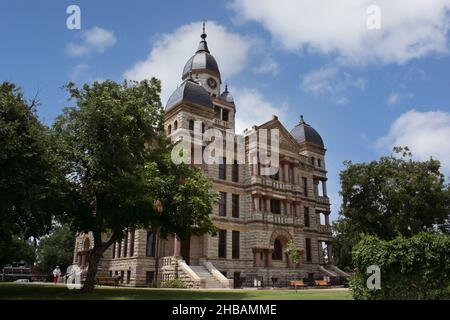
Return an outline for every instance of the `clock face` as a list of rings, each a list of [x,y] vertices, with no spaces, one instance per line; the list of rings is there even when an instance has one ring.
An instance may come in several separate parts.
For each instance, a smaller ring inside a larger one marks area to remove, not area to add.
[[[211,77],[209,79],[208,77],[207,83],[210,88],[215,89],[217,87],[217,83],[215,79]]]

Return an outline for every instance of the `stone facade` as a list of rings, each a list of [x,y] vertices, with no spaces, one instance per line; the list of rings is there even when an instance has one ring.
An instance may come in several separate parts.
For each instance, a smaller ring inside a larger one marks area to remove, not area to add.
[[[330,205],[326,187],[325,147],[316,140],[309,140],[307,131],[302,139],[296,139],[280,122],[275,115],[270,120],[245,132],[242,138],[257,133],[262,129],[279,129],[279,170],[277,175],[261,175],[261,166],[250,163],[251,140],[244,138],[245,152],[245,164],[228,164],[223,167],[217,164],[200,165],[205,175],[212,180],[214,191],[221,192],[225,201],[215,206],[211,217],[218,229],[223,230],[218,236],[204,235],[181,241],[176,237],[161,240],[148,230],[137,230],[128,233],[128,237],[107,250],[101,264],[101,272],[111,275],[122,274],[122,284],[126,286],[148,286],[153,282],[179,278],[191,288],[205,287],[206,280],[196,275],[190,266],[204,266],[215,280],[223,286],[286,285],[288,280],[311,279],[323,275],[328,276],[334,273],[324,273],[324,267],[330,271],[333,264],[331,250],[332,240],[329,219]],[[209,94],[213,107],[197,104],[194,96],[199,92],[187,93],[174,105],[168,105],[166,109],[165,129],[174,140],[181,136],[211,129],[235,131],[235,115],[239,110],[227,88],[219,97],[221,81],[217,70],[208,70],[208,65],[197,68],[192,64],[188,80],[184,74],[184,81],[193,81]],[[88,235],[80,235],[76,241],[74,263],[84,267],[92,240]],[[300,262],[295,266],[285,251],[288,241],[292,241],[302,254]],[[313,130],[302,119],[296,130]],[[210,88],[208,78],[213,75],[217,86]],[[204,140],[195,140],[191,143],[205,146]],[[210,54],[200,47],[196,54]],[[202,34],[202,41],[206,47],[206,34]]]

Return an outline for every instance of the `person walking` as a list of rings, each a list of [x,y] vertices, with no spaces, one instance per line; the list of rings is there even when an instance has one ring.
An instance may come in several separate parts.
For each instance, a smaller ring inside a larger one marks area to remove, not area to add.
[[[61,275],[61,271],[59,267],[60,266],[55,266],[57,267],[53,270],[54,282],[55,286],[58,282],[58,280]]]

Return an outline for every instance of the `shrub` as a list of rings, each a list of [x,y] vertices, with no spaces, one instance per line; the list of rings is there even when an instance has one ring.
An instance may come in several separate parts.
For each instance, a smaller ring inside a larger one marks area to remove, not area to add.
[[[168,280],[163,282],[161,286],[163,288],[180,288],[184,289],[187,288],[186,284],[182,281],[179,279],[171,279],[173,280]]]
[[[450,236],[431,232],[423,232],[409,238],[399,237],[390,241],[381,240],[373,236],[364,236],[360,242],[355,246],[352,255],[356,269],[350,283],[354,299],[450,299]],[[369,290],[366,285],[367,276],[366,271],[370,265],[377,265],[381,272],[381,289],[375,290]]]

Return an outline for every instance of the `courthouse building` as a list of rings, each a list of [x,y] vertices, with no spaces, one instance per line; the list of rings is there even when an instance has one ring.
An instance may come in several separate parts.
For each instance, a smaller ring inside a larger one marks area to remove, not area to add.
[[[201,165],[203,172],[212,181],[214,190],[219,193],[220,200],[214,207],[211,218],[219,230],[217,236],[203,235],[181,240],[177,237],[159,238],[154,230],[131,230],[125,239],[115,244],[105,252],[100,267],[100,273],[112,275],[120,274],[123,286],[146,286],[173,278],[179,278],[189,286],[196,288],[285,285],[291,280],[302,280],[306,282],[323,277],[333,280],[345,274],[333,265],[331,228],[329,219],[330,203],[327,194],[326,148],[320,134],[301,117],[298,124],[289,131],[276,117],[270,115],[267,122],[255,125],[244,133],[248,135],[263,129],[279,129],[279,173],[270,176],[261,174],[261,166],[252,164]],[[173,136],[180,132],[204,131],[213,128],[223,131],[235,129],[235,117],[239,109],[227,87],[223,84],[218,64],[207,46],[206,35],[203,31],[197,51],[187,62],[182,72],[181,83],[168,100],[165,110],[165,128],[168,135]],[[74,263],[85,269],[92,240],[88,235],[79,235],[76,240]],[[295,264],[286,252],[287,245],[291,240],[302,255],[299,263]],[[249,140],[245,139],[245,153],[249,150]]]

